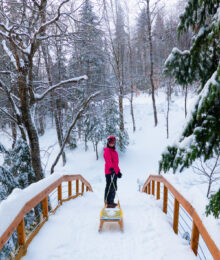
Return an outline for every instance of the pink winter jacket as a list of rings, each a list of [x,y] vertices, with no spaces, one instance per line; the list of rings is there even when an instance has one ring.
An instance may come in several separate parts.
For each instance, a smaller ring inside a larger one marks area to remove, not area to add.
[[[118,174],[119,171],[120,173],[120,169],[118,165],[119,164],[119,160],[117,151],[108,147],[107,147],[105,148],[104,149],[105,168],[105,174],[108,175],[106,174],[111,174],[110,168],[114,168],[116,174]]]

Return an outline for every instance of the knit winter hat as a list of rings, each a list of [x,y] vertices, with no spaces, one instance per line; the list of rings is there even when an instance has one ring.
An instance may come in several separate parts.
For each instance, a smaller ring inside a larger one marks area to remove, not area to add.
[[[117,139],[113,136],[109,136],[108,139],[107,139],[109,144],[115,144],[116,140]]]

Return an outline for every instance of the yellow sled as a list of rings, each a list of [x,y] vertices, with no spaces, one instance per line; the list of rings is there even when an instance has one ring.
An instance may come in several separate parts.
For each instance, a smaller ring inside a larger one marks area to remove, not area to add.
[[[105,204],[104,208],[101,210],[100,215],[100,221],[99,232],[103,231],[102,230],[103,224],[106,222],[118,222],[120,226],[121,231],[123,231],[123,213],[118,200],[118,204],[116,208],[107,208],[107,204]]]

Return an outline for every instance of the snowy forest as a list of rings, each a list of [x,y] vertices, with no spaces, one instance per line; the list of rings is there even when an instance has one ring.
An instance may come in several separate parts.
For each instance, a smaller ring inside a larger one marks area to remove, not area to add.
[[[162,0],[139,0],[135,1],[117,0],[15,0],[11,1],[0,0],[0,186],[0,202],[7,199],[15,188],[23,189],[71,163],[71,152],[77,152],[80,146],[82,154],[88,154],[91,150],[95,158],[92,163],[100,162],[103,156],[102,152],[108,136],[113,135],[117,138],[117,146],[120,156],[125,156],[133,142],[130,136],[136,133],[146,119],[144,110],[140,121],[135,106],[135,98],[143,94],[149,98],[152,122],[145,122],[153,127],[152,133],[158,129],[164,132],[165,139],[173,138],[172,134],[176,119],[171,112],[175,98],[183,99],[183,119],[184,125],[173,143],[167,142],[166,148],[161,151],[155,174],[169,174],[179,175],[187,169],[193,174],[204,179],[207,201],[205,213],[219,220],[220,214],[220,61],[220,0],[203,1],[197,0],[175,0],[172,4]],[[37,206],[26,218],[26,226],[38,220],[41,208]],[[53,129],[57,147],[54,152],[54,144],[42,147],[40,140],[52,138],[49,129]],[[0,254],[0,258],[4,259],[13,246],[14,236]],[[163,120],[160,116],[160,93],[163,93],[164,101]],[[86,157],[80,162],[87,165]],[[131,131],[128,131],[128,117],[130,124]],[[188,104],[193,97],[192,105]]]

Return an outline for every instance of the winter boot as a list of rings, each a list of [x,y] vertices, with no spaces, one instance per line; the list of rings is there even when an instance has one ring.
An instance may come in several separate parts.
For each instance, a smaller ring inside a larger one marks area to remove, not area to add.
[[[115,208],[117,204],[115,206],[115,202],[114,204],[107,204],[107,208]]]

